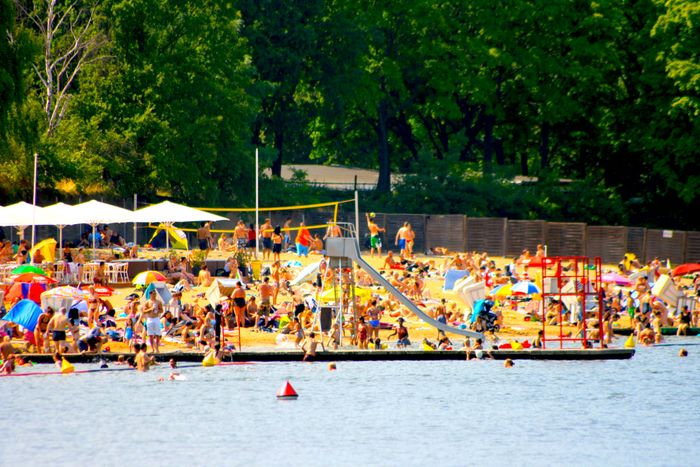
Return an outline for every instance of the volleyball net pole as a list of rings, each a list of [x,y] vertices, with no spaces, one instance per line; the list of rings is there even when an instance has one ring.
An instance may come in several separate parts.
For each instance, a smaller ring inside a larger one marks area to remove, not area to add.
[[[255,155],[255,236],[255,257],[257,260],[259,253],[260,238],[259,211],[259,154],[258,149],[256,146]]]

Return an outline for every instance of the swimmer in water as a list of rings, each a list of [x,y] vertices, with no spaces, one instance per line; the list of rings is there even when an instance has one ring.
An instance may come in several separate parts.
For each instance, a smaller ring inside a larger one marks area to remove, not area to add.
[[[0,368],[0,375],[8,375],[12,374],[15,370],[15,356],[16,355],[12,354],[7,357],[7,359]]]
[[[504,361],[504,367],[506,368],[510,368],[514,366],[514,363],[512,359],[509,358]]]
[[[315,339],[315,332],[311,331],[307,339],[301,347],[305,353],[303,361],[311,362],[315,360],[316,356],[316,349],[319,343]]]
[[[679,356],[682,357],[687,357],[688,355],[688,351],[686,349],[682,348],[679,351]]]

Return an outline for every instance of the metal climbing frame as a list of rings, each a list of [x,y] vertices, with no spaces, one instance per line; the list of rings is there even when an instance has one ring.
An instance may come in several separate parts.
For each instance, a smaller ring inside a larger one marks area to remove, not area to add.
[[[560,256],[547,258],[542,263],[540,271],[542,280],[542,338],[543,348],[546,348],[548,342],[559,342],[559,348],[564,348],[564,342],[581,342],[583,347],[588,347],[592,341],[597,341],[602,349],[604,341],[603,305],[602,268],[601,257],[596,257],[591,263],[588,257],[580,256]],[[547,306],[551,303],[558,315],[558,336],[547,336]],[[563,332],[566,312],[570,312],[569,321],[578,323],[577,330],[567,335]],[[589,329],[588,323],[597,319],[597,325]]]

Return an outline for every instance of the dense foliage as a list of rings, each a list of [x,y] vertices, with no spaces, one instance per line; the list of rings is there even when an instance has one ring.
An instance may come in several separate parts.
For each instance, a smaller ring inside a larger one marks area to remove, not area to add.
[[[264,181],[262,199],[267,205],[331,199],[335,194],[296,183],[286,185],[275,179],[283,163],[304,162],[352,165],[379,169],[377,192],[366,196],[367,205],[384,211],[455,212],[476,215],[698,228],[700,177],[700,6],[696,0],[551,0],[547,2],[532,0],[400,0],[396,2],[316,0],[129,0],[58,2],[43,0],[0,0],[0,205],[27,196],[31,188],[32,153],[39,152],[43,195],[70,194],[154,198],[164,196],[192,203],[252,204],[254,147],[260,147],[263,166],[271,169],[274,178]],[[397,172],[410,174],[391,192],[390,175]],[[537,182],[512,184],[515,175],[537,177]]]

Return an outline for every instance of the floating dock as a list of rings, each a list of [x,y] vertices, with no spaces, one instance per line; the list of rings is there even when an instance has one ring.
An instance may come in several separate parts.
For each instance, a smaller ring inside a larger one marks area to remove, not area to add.
[[[635,352],[635,349],[617,348],[615,349],[562,349],[484,350],[482,356],[496,360],[514,359],[529,360],[617,360],[631,359]],[[333,351],[319,351],[314,361],[425,361],[448,360],[466,360],[465,351],[379,350],[337,350]],[[221,361],[226,362],[302,362],[303,351],[242,351],[228,354]],[[115,361],[121,354],[128,358],[134,354],[103,353],[99,354],[63,354],[72,363],[94,363],[100,360]],[[179,362],[201,362],[204,356],[201,352],[168,352],[170,353],[153,354],[159,362],[166,362],[172,358]],[[53,359],[51,354],[21,354],[22,359],[39,363],[52,363]],[[475,351],[471,351],[470,358],[477,358]]]
[[[673,336],[677,335],[678,327],[661,327],[661,334],[665,336]],[[632,334],[634,330],[633,328],[613,328],[613,334],[617,335],[621,335],[628,336]],[[690,327],[687,331],[687,336],[696,336],[700,335],[700,328],[696,327]]]

